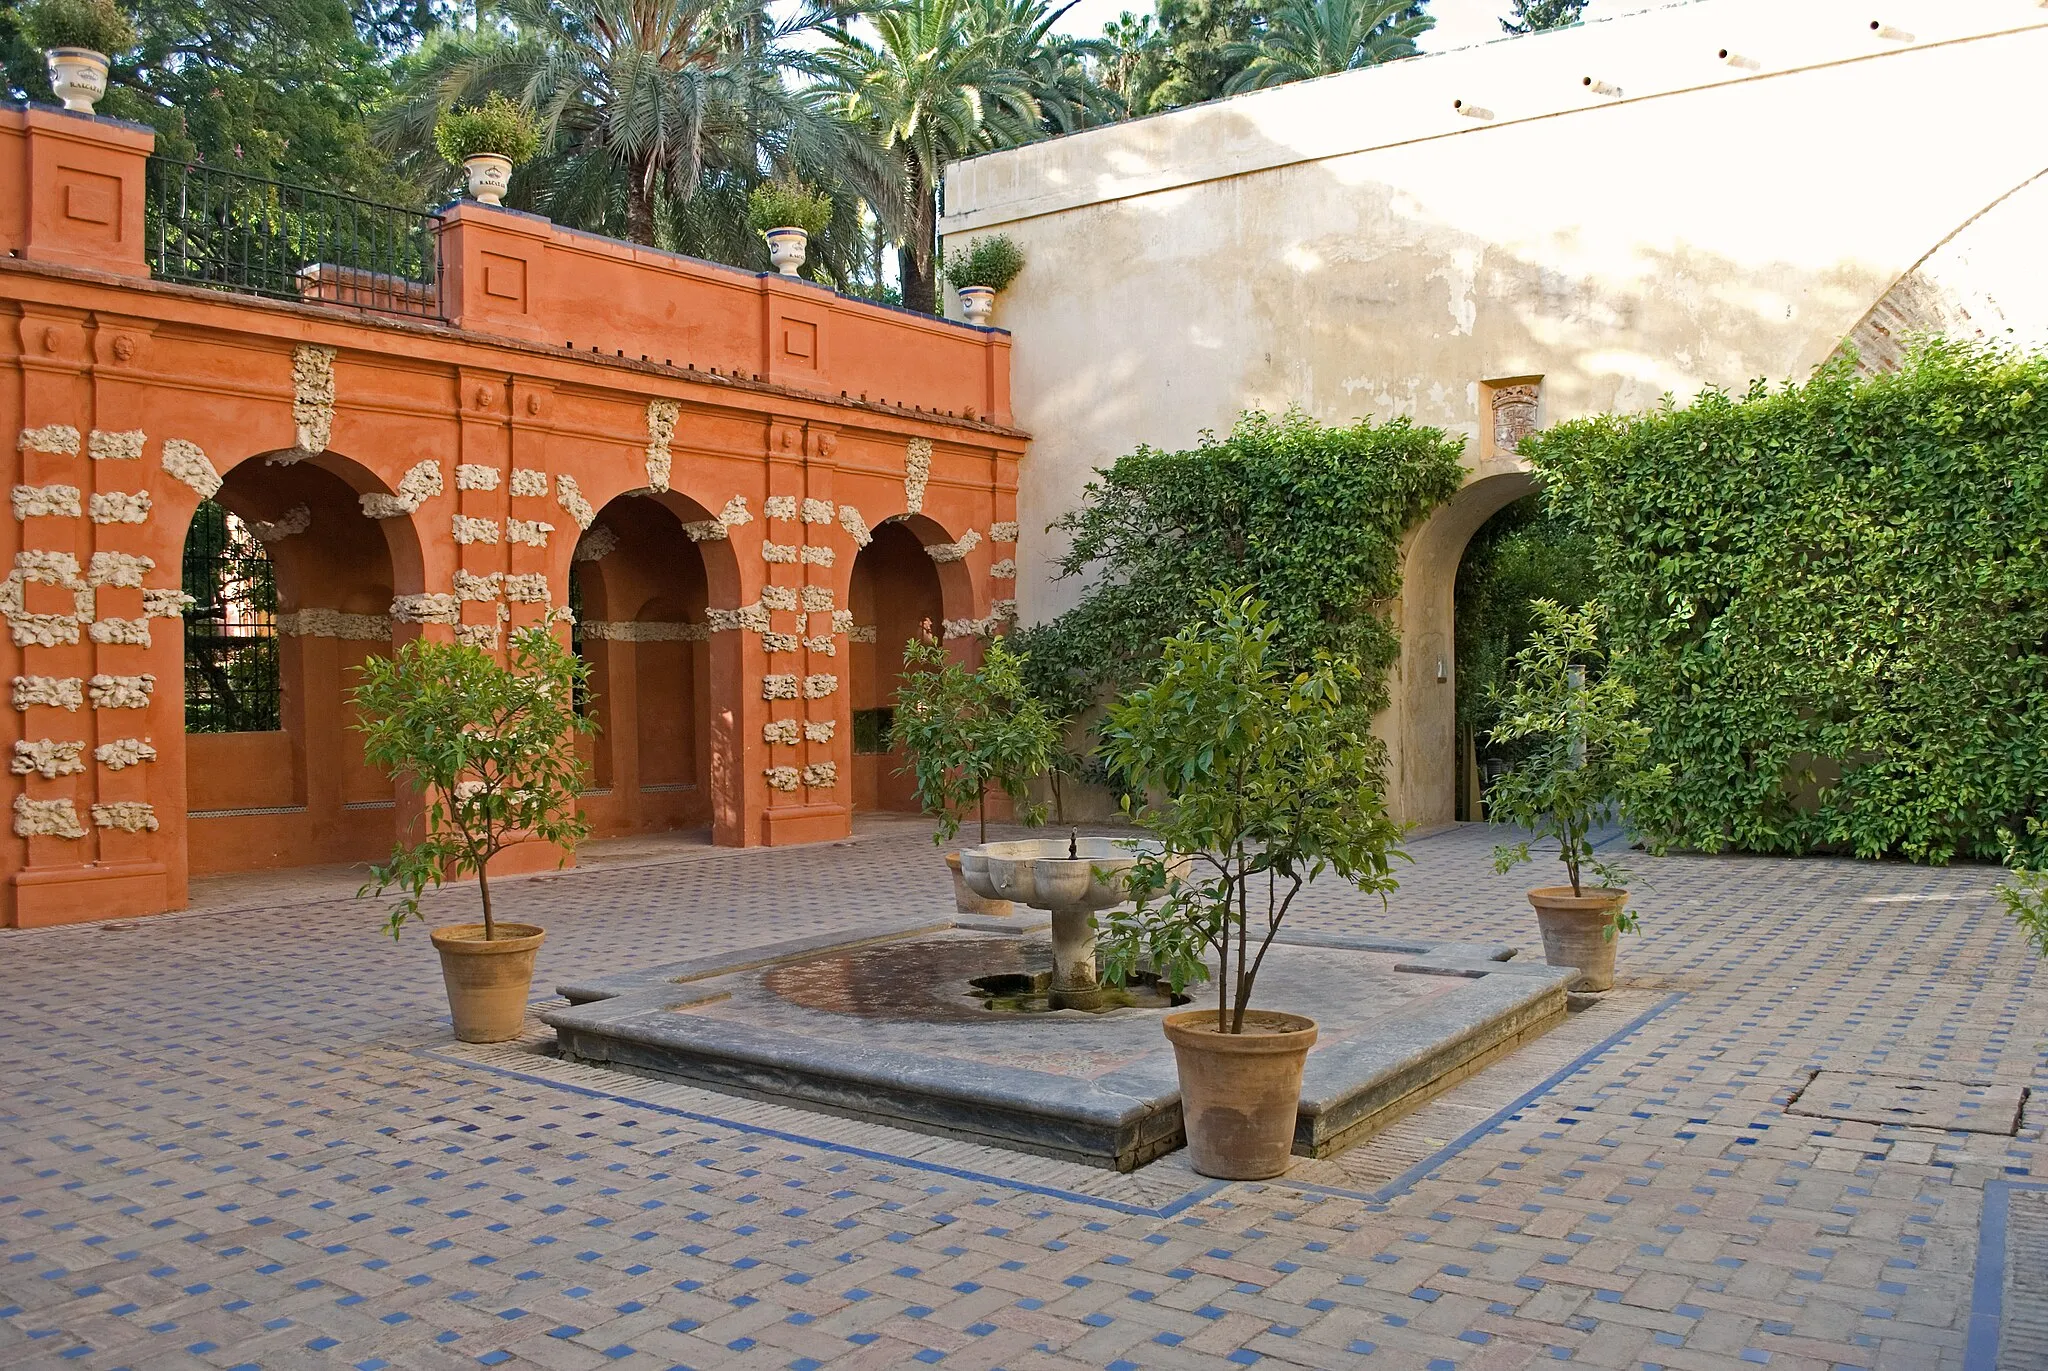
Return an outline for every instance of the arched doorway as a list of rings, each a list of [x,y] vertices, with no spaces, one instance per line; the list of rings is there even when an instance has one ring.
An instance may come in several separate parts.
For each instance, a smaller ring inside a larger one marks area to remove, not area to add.
[[[918,812],[912,780],[900,772],[905,760],[889,736],[905,644],[922,634],[943,634],[945,600],[939,570],[916,531],[901,519],[880,524],[873,532],[873,540],[859,552],[852,567],[848,606],[854,615],[849,645],[853,719],[853,806],[856,811]]]
[[[583,707],[595,716],[600,730],[588,743],[593,789],[584,797],[583,808],[597,837],[693,828],[711,824],[711,657],[706,564],[683,525],[711,520],[711,515],[674,495],[630,494],[610,501],[578,543],[571,569],[571,602],[577,619],[572,639],[591,668]]]
[[[193,875],[287,866],[372,860],[388,855],[395,836],[396,807],[392,782],[365,762],[348,696],[361,660],[390,652],[395,538],[417,565],[409,521],[366,518],[358,496],[377,484],[347,460],[328,454],[318,459],[275,464],[253,458],[234,467],[193,517],[183,551],[183,585],[196,602],[185,628],[186,776],[189,858]]]

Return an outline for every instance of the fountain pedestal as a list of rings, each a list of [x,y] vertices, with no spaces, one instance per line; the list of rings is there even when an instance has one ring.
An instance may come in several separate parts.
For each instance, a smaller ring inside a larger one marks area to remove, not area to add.
[[[1098,1009],[1104,997],[1095,961],[1095,913],[1130,901],[1129,871],[1142,856],[1157,853],[1157,845],[1136,840],[1079,837],[991,843],[961,850],[961,873],[970,889],[986,898],[1012,900],[1051,914],[1054,967],[1050,997],[1055,1008]]]

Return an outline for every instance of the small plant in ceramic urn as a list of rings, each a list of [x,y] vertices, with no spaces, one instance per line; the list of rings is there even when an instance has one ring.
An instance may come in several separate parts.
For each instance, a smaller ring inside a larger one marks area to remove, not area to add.
[[[434,131],[436,147],[447,161],[464,169],[469,196],[486,205],[502,205],[513,168],[531,159],[539,149],[540,137],[531,116],[523,107],[499,93],[493,93],[480,105],[455,109],[439,118]]]
[[[586,680],[587,666],[544,625],[514,635],[505,663],[481,647],[416,640],[389,658],[369,657],[353,695],[370,763],[411,784],[423,798],[420,826],[358,893],[379,896],[395,888],[401,895],[389,910],[385,928],[396,939],[410,919],[424,919],[420,904],[427,890],[455,877],[476,876],[483,921],[432,928],[458,1039],[471,1042],[505,1041],[520,1034],[535,961],[545,930],[496,918],[488,866],[499,853],[516,844],[542,841],[567,851],[587,835],[588,824],[576,811],[584,774],[575,741],[596,728],[572,703]]]
[[[1144,960],[1178,991],[1213,979],[1214,1005],[1166,1015],[1162,1026],[1175,1051],[1191,1165],[1198,1173],[1230,1180],[1279,1176],[1290,1164],[1305,1060],[1319,1032],[1312,1018],[1250,1007],[1256,978],[1283,922],[1310,881],[1325,875],[1384,898],[1398,884],[1391,872],[1402,830],[1388,815],[1381,779],[1384,754],[1357,702],[1368,692],[1357,664],[1319,655],[1309,671],[1294,671],[1272,649],[1280,624],[1265,604],[1243,589],[1212,593],[1201,617],[1165,643],[1158,678],[1112,705],[1103,727],[1103,755],[1130,793],[1147,796],[1136,816],[1164,850],[1140,860],[1130,875],[1141,896],[1133,910],[1110,913],[1102,942],[1105,980],[1123,979]]]
[[[137,43],[137,32],[128,15],[110,0],[33,0],[20,11],[20,21],[30,41],[44,51],[51,88],[67,111],[92,114],[98,100],[106,94],[111,56],[125,52]]]
[[[749,223],[765,238],[773,267],[783,275],[796,276],[805,262],[809,238],[822,234],[832,221],[833,207],[829,197],[797,181],[775,180],[753,188],[749,197]]]
[[[1600,632],[1602,614],[1597,602],[1579,610],[1541,599],[1532,603],[1538,627],[1512,661],[1510,685],[1491,736],[1494,742],[1526,745],[1524,756],[1495,781],[1485,797],[1490,820],[1527,831],[1532,836],[1495,848],[1495,866],[1503,874],[1533,859],[1539,845],[1554,845],[1568,883],[1529,890],[1550,964],[1580,971],[1572,990],[1602,992],[1613,985],[1617,933],[1636,930],[1637,919],[1629,909],[1626,869],[1596,852],[1597,830],[1620,819],[1622,796],[1663,784],[1669,769],[1646,764],[1650,730],[1635,717],[1636,694],[1606,662]]]
[[[992,318],[996,294],[1010,287],[1025,265],[1022,252],[1008,235],[997,234],[979,238],[948,255],[945,270],[959,297],[963,315],[969,323],[986,327]]]
[[[934,844],[951,841],[969,814],[976,815],[980,842],[986,844],[987,794],[992,787],[1011,797],[1013,812],[1029,826],[1043,822],[1043,807],[1030,804],[1030,783],[1053,765],[1065,727],[1026,687],[1022,673],[1024,661],[998,636],[988,638],[980,667],[971,671],[929,636],[906,644],[905,669],[897,695],[890,737],[904,749],[920,807],[938,819]],[[967,888],[957,852],[947,854],[959,912],[1010,914],[1010,901],[985,899]]]

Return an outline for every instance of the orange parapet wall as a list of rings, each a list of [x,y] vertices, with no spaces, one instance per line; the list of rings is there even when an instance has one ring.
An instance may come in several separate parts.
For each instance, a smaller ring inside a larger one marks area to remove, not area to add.
[[[309,267],[303,301],[272,300],[152,280],[143,236],[147,129],[34,107],[0,114],[0,431],[14,456],[3,611],[14,731],[0,925],[33,926],[181,908],[191,873],[380,858],[417,810],[412,796],[362,765],[346,696],[355,663],[419,635],[501,648],[507,632],[545,622],[568,634],[572,567],[584,609],[575,631],[595,669],[592,820],[603,833],[704,823],[723,844],[806,842],[845,835],[852,813],[854,660],[869,694],[900,652],[854,615],[923,548],[935,630],[966,650],[1013,605],[1016,479],[1026,439],[1009,427],[1009,336],[848,299],[809,283],[726,268],[559,228],[536,216],[464,203],[441,214],[439,281],[405,290],[425,318],[396,319],[352,306],[368,278],[347,268]],[[259,540],[277,581],[278,723],[267,732],[186,734],[180,565],[195,510],[210,497]]]

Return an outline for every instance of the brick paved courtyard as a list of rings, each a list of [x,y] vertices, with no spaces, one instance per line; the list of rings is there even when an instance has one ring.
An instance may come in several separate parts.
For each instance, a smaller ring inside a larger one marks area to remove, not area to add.
[[[2043,1115],[2030,1103],[2017,1137],[1846,1121],[1787,1112],[1814,1070],[2039,1085],[2045,994],[1990,894],[1997,872],[1834,861],[1674,858],[1638,863],[1647,935],[1626,942],[1617,993],[1360,1148],[1263,1186],[1202,1181],[1175,1156],[1127,1177],[556,1062],[525,1044],[473,1050],[451,1041],[431,946],[417,933],[392,946],[340,878],[226,884],[206,893],[217,912],[0,936],[4,1052],[0,1083],[0,1365],[106,1367],[948,1368],[1381,1367],[1963,1368],[1988,1371],[1999,1312],[2008,1316],[2003,1366],[2039,1366],[2038,1271],[2023,1259],[2008,1298],[1996,1264],[2048,1226],[2029,1181]],[[537,992],[560,980],[948,910],[948,886],[921,825],[877,821],[848,844],[766,853],[641,845],[623,858],[506,887],[507,915],[547,924]],[[1425,837],[1391,911],[1342,890],[1316,891],[1301,928],[1531,943],[1523,876],[1495,877],[1484,830]]]

